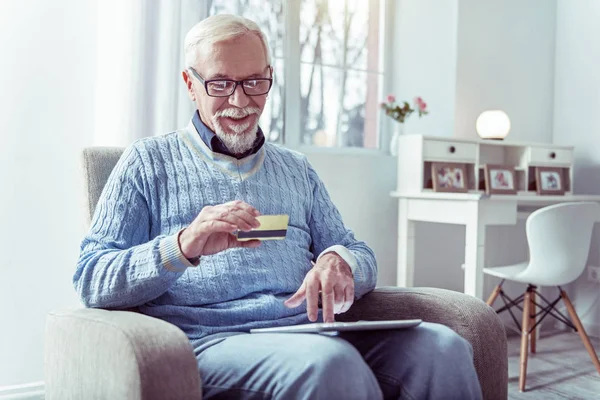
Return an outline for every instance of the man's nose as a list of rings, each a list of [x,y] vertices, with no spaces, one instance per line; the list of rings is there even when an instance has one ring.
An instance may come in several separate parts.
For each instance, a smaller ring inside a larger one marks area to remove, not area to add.
[[[239,83],[234,91],[234,92],[229,98],[229,104],[234,106],[240,108],[246,107],[249,103],[249,96],[247,96],[244,92],[242,87]]]

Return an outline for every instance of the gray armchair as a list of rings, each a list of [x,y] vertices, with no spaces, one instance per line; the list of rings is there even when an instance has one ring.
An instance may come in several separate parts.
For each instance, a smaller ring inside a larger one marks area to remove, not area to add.
[[[46,319],[45,376],[46,399],[128,399],[161,400],[202,399],[201,380],[192,347],[184,333],[175,326],[163,321],[132,311],[112,311],[97,309],[78,309],[51,312]],[[378,288],[355,303],[348,312],[337,318],[342,321],[420,318],[426,321],[441,323],[451,328],[470,342],[474,351],[474,361],[485,399],[506,399],[508,378],[506,338],[504,327],[496,313],[482,301],[464,294],[443,289],[382,287]],[[87,199],[88,223],[93,215],[96,203],[111,171],[123,152],[122,148],[97,148],[85,148],[83,155]]]

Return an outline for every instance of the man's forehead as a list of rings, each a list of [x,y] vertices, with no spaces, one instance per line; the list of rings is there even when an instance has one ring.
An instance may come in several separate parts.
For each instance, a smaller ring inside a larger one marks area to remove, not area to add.
[[[268,72],[268,66],[266,65],[262,68],[237,68],[223,64],[214,64],[211,66],[205,65],[206,75],[204,78],[207,80],[216,79],[228,79],[239,80],[249,78],[265,77]]]
[[[245,35],[241,37],[216,43],[206,47],[200,51],[200,68],[205,74],[205,79],[219,79],[217,78],[240,79],[262,76],[268,71],[267,59],[264,48],[259,38],[254,35]]]

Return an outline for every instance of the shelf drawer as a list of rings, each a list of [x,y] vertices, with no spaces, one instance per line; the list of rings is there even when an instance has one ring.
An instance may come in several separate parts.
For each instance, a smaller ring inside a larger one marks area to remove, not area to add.
[[[475,162],[477,153],[477,144],[472,143],[432,140],[424,140],[423,145],[423,156],[425,161],[454,161]]]
[[[548,147],[530,147],[529,152],[530,156],[529,161],[530,164],[556,165],[571,165],[573,161],[572,151],[567,149],[559,149]]]

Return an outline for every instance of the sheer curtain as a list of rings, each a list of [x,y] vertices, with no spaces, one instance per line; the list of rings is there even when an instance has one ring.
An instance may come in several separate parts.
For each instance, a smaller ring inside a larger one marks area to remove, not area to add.
[[[188,0],[103,0],[98,3],[98,53],[95,77],[94,145],[124,146],[141,137],[163,134],[186,125],[195,108],[187,95],[181,72],[184,66],[183,41],[186,34],[192,26],[207,16],[208,1]]]

